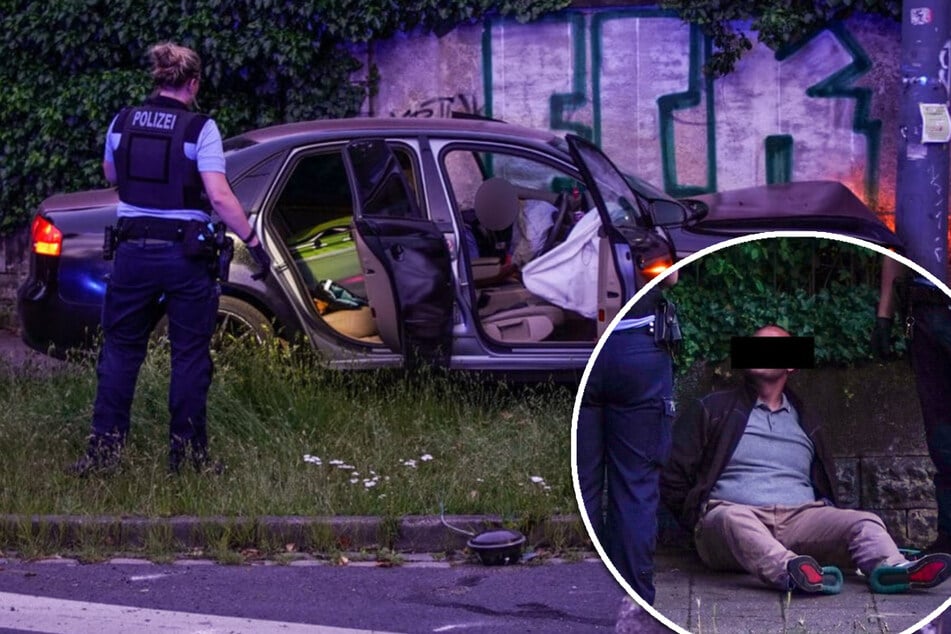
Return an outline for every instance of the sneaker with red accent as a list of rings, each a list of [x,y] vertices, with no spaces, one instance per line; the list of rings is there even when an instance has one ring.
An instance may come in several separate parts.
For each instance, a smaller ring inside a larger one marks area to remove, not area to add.
[[[798,590],[809,593],[837,594],[841,591],[843,579],[841,571],[836,566],[827,566],[823,567],[812,557],[804,555],[789,560],[786,567],[789,578],[789,590]]]
[[[880,566],[873,570],[869,579],[870,585],[875,592],[888,594],[908,591],[913,588],[929,588],[937,586],[951,577],[951,555],[944,553],[932,553],[915,560],[893,566]]]

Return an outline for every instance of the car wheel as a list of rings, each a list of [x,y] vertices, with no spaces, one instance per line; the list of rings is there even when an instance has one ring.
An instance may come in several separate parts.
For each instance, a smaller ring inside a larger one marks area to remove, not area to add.
[[[212,347],[219,348],[224,344],[238,340],[253,340],[261,344],[273,331],[271,321],[259,310],[245,301],[229,296],[220,296],[216,320],[216,328],[212,341]],[[152,336],[156,338],[168,338],[168,321],[167,316],[163,316],[156,325]]]
[[[219,300],[216,329],[213,345],[219,346],[223,343],[230,340],[243,340],[252,339],[259,343],[263,342],[273,331],[271,321],[260,311],[246,302],[229,296],[221,296]]]

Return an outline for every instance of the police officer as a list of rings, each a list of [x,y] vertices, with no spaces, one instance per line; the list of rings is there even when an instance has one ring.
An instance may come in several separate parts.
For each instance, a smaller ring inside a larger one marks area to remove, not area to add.
[[[115,469],[130,426],[130,411],[139,370],[145,356],[159,298],[164,297],[171,351],[169,471],[177,473],[187,458],[200,470],[209,465],[206,426],[206,403],[213,370],[209,346],[216,323],[219,289],[211,261],[215,254],[202,246],[211,238],[205,231],[212,209],[230,229],[244,240],[264,276],[271,263],[227,180],[220,132],[212,118],[191,111],[200,85],[201,61],[193,50],[171,43],[160,43],[148,50],[155,90],[143,105],[124,109],[111,122],[105,141],[104,174],[110,183],[118,185],[119,206],[113,271],[107,287],[102,316],[104,339],[97,366],[98,385],[87,451],[68,471],[78,476]]]
[[[938,513],[936,541],[925,548],[926,552],[951,552],[951,411],[946,400],[951,391],[951,298],[922,276],[913,275],[898,261],[886,256],[882,261],[881,291],[871,343],[874,355],[884,359],[890,354],[892,323],[896,308],[904,315],[909,354],[918,394],[929,453],[936,469],[933,479]]]
[[[579,486],[591,527],[615,568],[636,593],[649,604],[654,603],[653,558],[656,544],[659,477],[670,451],[673,408],[673,365],[670,350],[670,331],[662,322],[671,305],[665,301],[658,285],[639,300],[610,334],[599,352],[584,387],[577,421],[576,464]],[[676,282],[676,271],[663,281],[668,285]],[[607,508],[602,507],[607,486]]]

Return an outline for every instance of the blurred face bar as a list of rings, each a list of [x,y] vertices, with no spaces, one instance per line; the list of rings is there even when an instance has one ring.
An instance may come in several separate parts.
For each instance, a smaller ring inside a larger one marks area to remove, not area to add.
[[[731,367],[735,369],[806,369],[815,367],[815,346],[813,337],[756,337],[732,337],[730,349]]]

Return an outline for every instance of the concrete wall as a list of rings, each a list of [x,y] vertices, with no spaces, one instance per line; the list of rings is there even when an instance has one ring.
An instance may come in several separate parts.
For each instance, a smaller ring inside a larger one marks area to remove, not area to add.
[[[619,164],[674,193],[685,194],[788,180],[831,179],[842,181],[875,209],[894,210],[898,96],[899,24],[869,15],[832,25],[798,46],[777,54],[759,44],[742,60],[734,74],[713,81],[700,72],[709,46],[701,32],[668,13],[648,8],[574,9],[533,24],[496,20],[459,29],[440,38],[432,35],[406,35],[376,44],[364,54],[380,69],[380,90],[367,104],[366,113],[375,116],[448,116],[452,110],[474,112],[533,127],[583,134],[601,145]]]

